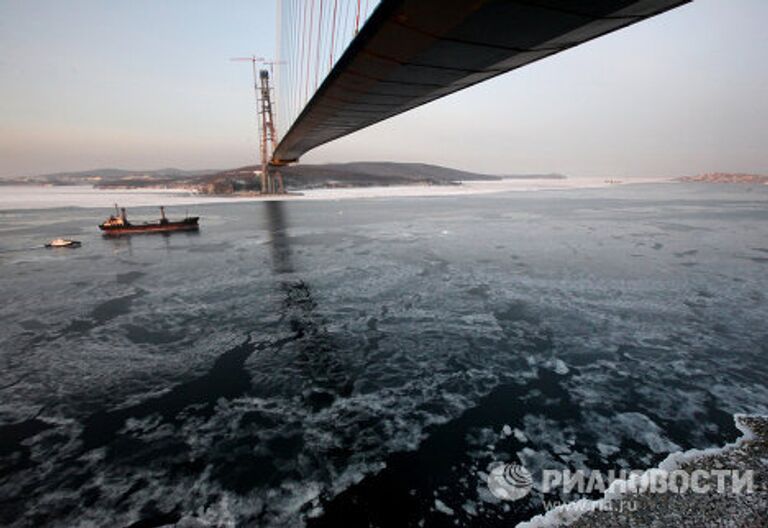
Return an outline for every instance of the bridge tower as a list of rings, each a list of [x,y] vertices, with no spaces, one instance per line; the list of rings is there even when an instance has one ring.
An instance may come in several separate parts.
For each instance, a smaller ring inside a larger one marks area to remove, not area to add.
[[[282,176],[270,162],[273,153],[278,143],[278,139],[276,131],[273,106],[273,92],[270,82],[270,73],[273,69],[275,64],[283,64],[283,61],[269,61],[263,58],[253,55],[249,57],[237,57],[229,60],[236,61],[246,61],[251,63],[253,71],[253,81],[257,104],[257,114],[260,137],[259,149],[261,170],[260,187],[262,194],[283,194],[284,190]],[[270,69],[257,69],[257,63],[268,65]]]
[[[270,86],[270,72],[266,69],[259,70],[258,96],[259,112],[261,132],[260,137],[261,179],[261,194],[284,194],[284,188],[281,174],[270,165],[271,156],[277,145],[277,139],[273,109],[272,96],[272,90]]]

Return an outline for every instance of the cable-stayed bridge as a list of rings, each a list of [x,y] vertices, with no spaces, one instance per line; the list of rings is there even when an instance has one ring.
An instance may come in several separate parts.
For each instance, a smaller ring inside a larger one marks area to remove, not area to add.
[[[279,8],[279,53],[276,71],[276,117],[278,142],[271,153],[270,164],[275,167],[298,161],[303,154],[318,146],[429,102],[685,4],[689,0],[281,0]]]

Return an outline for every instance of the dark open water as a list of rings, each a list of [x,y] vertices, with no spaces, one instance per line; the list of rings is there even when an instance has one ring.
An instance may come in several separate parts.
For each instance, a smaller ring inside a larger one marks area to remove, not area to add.
[[[510,526],[542,511],[542,495],[536,489],[522,501],[502,502],[489,493],[484,478],[491,463],[518,460],[534,473],[543,468],[642,468],[656,463],[672,450],[718,445],[734,439],[733,412],[768,412],[768,188],[682,184],[457,197],[193,206],[189,211],[203,216],[201,233],[102,240],[95,227],[109,209],[0,211],[0,526],[183,526]],[[31,249],[60,234],[74,235],[84,243],[78,250]],[[136,209],[132,214],[155,216],[152,209]]]

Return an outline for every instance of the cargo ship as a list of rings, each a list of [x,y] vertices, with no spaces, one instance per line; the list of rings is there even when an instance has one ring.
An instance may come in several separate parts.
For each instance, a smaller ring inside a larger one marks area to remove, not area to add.
[[[187,217],[178,221],[171,221],[166,218],[165,214],[164,207],[160,207],[161,218],[155,222],[146,222],[139,224],[133,224],[128,221],[125,208],[119,208],[115,203],[115,215],[111,216],[99,226],[104,235],[120,235],[150,233],[160,233],[180,231],[195,231],[199,229],[198,223],[199,217]]]

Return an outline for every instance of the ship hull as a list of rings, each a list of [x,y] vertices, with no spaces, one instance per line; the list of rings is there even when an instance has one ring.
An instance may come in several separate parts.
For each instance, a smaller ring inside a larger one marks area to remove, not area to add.
[[[113,236],[139,234],[164,233],[168,232],[189,231],[196,231],[199,229],[197,216],[178,222],[157,223],[122,226],[109,226],[101,225],[99,226],[104,236]]]

